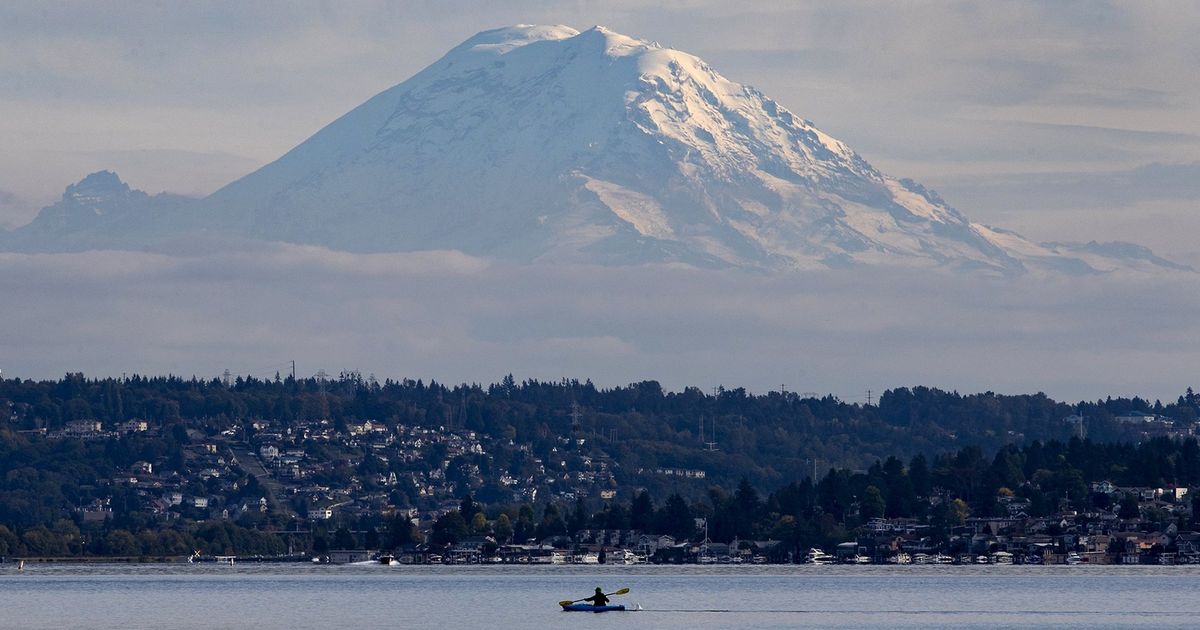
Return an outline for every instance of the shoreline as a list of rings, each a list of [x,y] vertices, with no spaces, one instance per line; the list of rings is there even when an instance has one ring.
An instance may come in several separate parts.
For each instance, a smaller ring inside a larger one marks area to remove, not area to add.
[[[51,568],[94,567],[193,568],[201,572],[242,568],[275,569],[305,569],[303,573],[317,573],[350,569],[420,573],[495,573],[500,574],[523,573],[535,574],[550,573],[581,574],[591,572],[618,574],[631,574],[644,571],[657,574],[763,575],[772,573],[806,575],[932,574],[947,573],[982,575],[990,573],[1008,575],[1051,572],[1063,574],[1093,572],[1100,570],[1140,573],[1162,571],[1167,573],[1200,572],[1200,565],[1126,564],[960,564],[713,564],[515,564],[383,564],[372,561],[348,563],[319,563],[296,561],[237,559],[232,563],[211,560],[188,562],[186,557],[138,558],[119,557],[109,558],[9,558],[0,563],[0,574],[16,573],[23,562],[26,571],[35,567]]]

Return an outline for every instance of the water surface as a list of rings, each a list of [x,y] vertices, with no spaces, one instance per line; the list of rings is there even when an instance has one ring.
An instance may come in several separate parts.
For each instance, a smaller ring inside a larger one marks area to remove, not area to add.
[[[12,564],[0,565],[0,628],[59,629],[63,628],[178,629],[244,627],[267,628],[600,628],[836,628],[845,627],[912,628],[977,626],[1026,628],[1195,627],[1200,617],[1200,567],[752,566],[638,566],[456,567],[259,565],[28,565],[22,574]],[[555,602],[588,596],[597,585],[610,592],[628,586],[632,592],[613,601],[645,609],[626,613],[562,613]]]

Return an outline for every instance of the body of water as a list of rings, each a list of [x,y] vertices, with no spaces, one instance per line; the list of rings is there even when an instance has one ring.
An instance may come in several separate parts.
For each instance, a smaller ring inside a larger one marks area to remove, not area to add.
[[[0,628],[56,629],[64,628],[177,629],[249,627],[267,629],[330,628],[549,628],[553,627],[686,629],[719,628],[957,627],[974,626],[1026,628],[1196,627],[1200,622],[1200,567],[755,566],[751,567],[639,566],[456,567],[259,565],[28,565],[22,574],[11,564],[0,565]],[[632,592],[612,599],[644,610],[622,613],[563,613],[555,602],[589,596],[597,585],[610,592],[627,586]]]

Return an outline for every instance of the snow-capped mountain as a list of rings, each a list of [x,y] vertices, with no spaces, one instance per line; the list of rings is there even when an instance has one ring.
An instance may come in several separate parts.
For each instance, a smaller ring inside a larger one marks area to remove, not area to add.
[[[1014,233],[973,223],[919,183],[883,175],[851,149],[752,88],[726,79],[697,57],[597,27],[581,32],[565,26],[519,26],[480,32],[408,80],[368,100],[270,164],[229,185],[191,207],[175,205],[162,211],[89,215],[50,207],[27,229],[61,238],[94,239],[97,245],[189,233],[307,243],[354,251],[460,250],[470,254],[526,261],[571,261],[610,264],[677,262],[716,267],[805,268],[867,264],[940,266],[1018,273],[1039,268],[1084,273],[1122,268],[1173,266],[1143,249],[1125,244],[1038,244]]]

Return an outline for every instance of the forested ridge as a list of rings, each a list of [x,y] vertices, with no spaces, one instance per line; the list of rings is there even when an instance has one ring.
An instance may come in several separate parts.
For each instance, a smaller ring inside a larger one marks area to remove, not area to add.
[[[602,389],[586,381],[516,381],[511,375],[492,385],[446,385],[418,380],[382,381],[348,372],[332,379],[206,379],[171,377],[87,378],[77,373],[46,381],[0,380],[0,409],[9,409],[0,438],[0,557],[20,547],[27,553],[176,553],[188,546],[279,554],[284,543],[266,532],[294,528],[295,508],[274,495],[261,513],[243,508],[268,493],[255,475],[237,465],[221,480],[192,478],[198,471],[186,451],[209,438],[256,445],[254,426],[284,426],[327,420],[339,436],[367,419],[393,429],[403,426],[474,432],[490,440],[486,455],[437,456],[438,461],[381,464],[364,448],[357,462],[346,448],[336,453],[349,467],[322,474],[326,480],[348,480],[369,494],[377,474],[441,467],[455,476],[462,490],[486,497],[488,531],[502,512],[510,524],[533,512],[521,534],[545,533],[546,509],[578,525],[626,525],[640,508],[644,525],[647,502],[655,515],[671,506],[672,527],[686,529],[684,515],[709,517],[714,536],[781,536],[798,543],[830,542],[872,515],[946,519],[928,500],[932,493],[947,498],[936,506],[966,505],[959,512],[991,514],[1000,488],[1028,500],[1033,511],[1050,513],[1064,501],[1090,502],[1087,483],[1104,479],[1123,485],[1200,485],[1195,440],[1149,439],[1115,417],[1146,413],[1179,428],[1195,423],[1200,399],[1190,391],[1167,403],[1131,397],[1065,404],[1043,395],[962,394],[923,387],[888,389],[873,406],[779,391],[752,394],[743,389],[666,391],[653,381]],[[526,512],[517,498],[502,498],[492,477],[562,458],[564,466],[604,460],[612,474],[593,486],[616,489],[613,500],[597,501],[585,486],[566,494],[563,484],[546,486]],[[177,509],[161,518],[146,513],[147,492],[112,482],[140,461],[172,474],[185,494],[210,495],[243,510],[221,521]],[[76,439],[60,435],[73,420],[113,426],[132,420],[146,421],[148,432]],[[80,536],[82,507],[102,500],[112,514],[93,535]],[[366,511],[345,524],[359,530],[411,532]],[[390,505],[433,503],[404,483],[384,492]],[[663,469],[704,470],[702,481],[655,475]],[[1079,426],[1064,421],[1069,415],[1085,418],[1087,439],[1074,438]],[[327,446],[306,445],[312,457],[330,453]],[[453,472],[470,466],[478,478]]]
[[[577,403],[582,411],[580,432],[619,443],[620,460],[660,465],[727,465],[735,474],[766,482],[811,470],[811,460],[860,468],[887,456],[911,457],[973,445],[991,451],[1006,444],[1071,437],[1073,429],[1062,421],[1074,413],[1087,418],[1089,437],[1100,442],[1127,440],[1135,435],[1113,421],[1115,416],[1146,411],[1185,425],[1197,421],[1197,402],[1190,390],[1173,402],[1150,401],[1134,397],[1064,403],[1043,395],[962,394],[924,387],[885,390],[875,405],[844,402],[832,396],[806,398],[791,392],[748,393],[743,387],[707,393],[694,387],[671,393],[652,380],[614,388],[598,388],[589,381],[516,381],[510,376],[493,385],[454,385],[410,380],[375,382],[350,372],[332,380],[279,378],[267,380],[240,377],[226,384],[220,379],[133,376],[127,379],[88,379],[76,373],[55,381],[0,380],[0,406],[10,407],[12,429],[59,428],[71,420],[96,419],[109,424],[140,417],[155,425],[222,426],[232,421],[330,419],[340,426],[367,419],[416,425],[464,428],[535,444],[572,433],[571,405]],[[710,457],[699,446],[701,422],[721,453]]]

